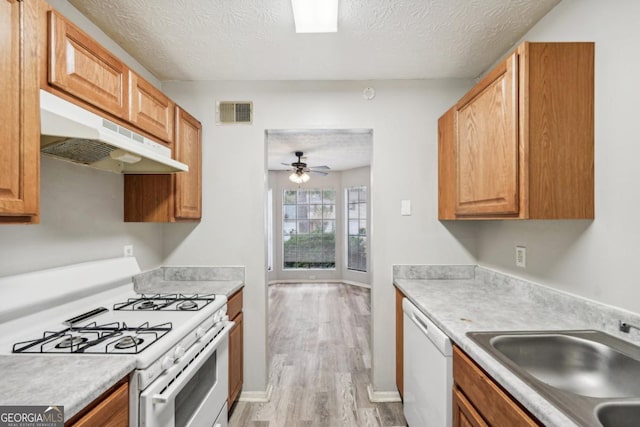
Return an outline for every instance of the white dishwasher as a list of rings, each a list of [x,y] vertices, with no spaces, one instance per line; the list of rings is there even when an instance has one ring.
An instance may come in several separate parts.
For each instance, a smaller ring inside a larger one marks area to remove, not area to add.
[[[405,418],[410,427],[450,427],[452,423],[452,350],[450,338],[439,329],[414,305],[405,297],[403,301],[404,323],[404,392],[403,397]]]

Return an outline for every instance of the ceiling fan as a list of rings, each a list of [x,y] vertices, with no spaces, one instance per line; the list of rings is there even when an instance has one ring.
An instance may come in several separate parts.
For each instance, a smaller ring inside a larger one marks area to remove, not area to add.
[[[326,171],[330,170],[330,167],[325,165],[319,166],[308,166],[303,160],[303,152],[297,151],[294,153],[298,160],[290,164],[286,163],[280,163],[283,165],[292,167],[292,172],[289,178],[292,182],[298,183],[302,183],[307,182],[310,178],[309,174],[321,175],[322,176],[326,176],[329,174]]]

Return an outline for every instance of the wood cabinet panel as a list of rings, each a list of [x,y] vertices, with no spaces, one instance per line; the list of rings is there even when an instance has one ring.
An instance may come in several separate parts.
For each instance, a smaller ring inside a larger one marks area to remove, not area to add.
[[[457,187],[456,214],[514,214],[518,212],[518,130],[517,126],[518,62],[518,54],[512,54],[489,74],[475,89],[461,100],[456,106],[457,142],[456,148],[457,160]]]
[[[440,159],[438,163],[438,219],[445,220],[455,219],[456,188],[455,147],[455,107],[451,107],[438,121],[438,158]]]
[[[90,427],[94,426],[109,427],[127,427],[129,424],[129,390],[128,383],[125,382],[101,401],[87,413],[71,425],[74,427]]]
[[[49,52],[48,83],[82,100],[118,117],[127,119],[128,115],[128,69],[126,65],[86,34],[55,11],[51,10],[48,14],[49,18]]]
[[[227,314],[229,318],[233,320],[236,316],[242,312],[243,300],[243,290],[241,289],[236,292],[228,299],[227,306]]]
[[[482,418],[460,390],[456,387],[454,387],[453,392],[452,404],[453,408],[453,427],[488,427],[488,425]]]
[[[127,174],[124,179],[124,222],[162,222],[195,221],[201,219],[202,167],[202,157],[201,124],[182,109],[176,107],[175,112],[176,116],[175,135],[173,154],[175,159],[188,165],[190,171],[167,175],[141,175]]]
[[[404,351],[403,342],[404,320],[402,302],[404,295],[395,287],[396,305],[395,303],[396,317],[396,384],[401,398],[403,398],[404,384],[403,378],[404,372]]]
[[[14,223],[18,222],[31,223],[38,221],[39,205],[39,164],[40,132],[38,78],[37,11],[36,3],[11,0],[0,0],[0,52],[0,95],[0,106],[0,223]]]
[[[593,219],[594,212],[594,43],[527,43],[518,47],[515,52],[493,70],[457,103],[452,135],[452,120],[446,113],[439,122],[439,219]],[[455,194],[455,207],[447,196],[453,186]]]
[[[130,102],[129,109],[129,119],[133,124],[166,142],[171,143],[174,138],[175,103],[169,99],[166,95],[152,85],[134,72],[129,71],[130,92],[129,95]]]
[[[458,347],[454,346],[453,351],[453,374],[455,386],[459,388],[471,404],[489,425],[498,426],[536,426],[541,425],[529,415],[464,353]],[[457,410],[454,406],[454,417]]]
[[[242,388],[243,380],[243,313],[240,313],[232,319],[235,323],[229,335],[229,384],[228,407],[230,409],[232,405],[238,397]]]
[[[189,169],[188,173],[179,173],[175,175],[175,218],[183,220],[201,219],[202,204],[201,200],[202,190],[202,128],[200,123],[185,111],[178,107],[176,111],[176,132],[174,158],[188,165]]]

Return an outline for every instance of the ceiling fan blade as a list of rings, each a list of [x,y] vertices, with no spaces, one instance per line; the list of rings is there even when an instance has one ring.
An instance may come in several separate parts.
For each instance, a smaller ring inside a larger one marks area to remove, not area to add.
[[[282,163],[280,164],[286,166],[290,167],[293,166],[289,163]]]
[[[323,176],[327,176],[328,174],[327,172],[323,172],[314,170],[309,170],[308,172],[311,174]]]
[[[323,165],[321,166],[311,166],[308,168],[315,169],[330,170],[331,168],[329,166]]]

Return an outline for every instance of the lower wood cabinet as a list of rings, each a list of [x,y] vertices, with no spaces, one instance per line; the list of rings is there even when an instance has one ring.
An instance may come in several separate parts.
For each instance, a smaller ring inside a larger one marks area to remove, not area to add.
[[[90,427],[94,426],[109,427],[127,427],[129,423],[129,386],[127,381],[118,385],[106,393],[91,404],[89,410],[69,420],[65,425],[76,427]]]
[[[404,360],[403,337],[404,326],[403,323],[403,314],[402,301],[405,295],[396,288],[395,290],[396,300],[396,383],[401,398],[403,398],[403,388],[404,384],[403,379],[404,371],[403,358]]]
[[[242,288],[229,298],[227,305],[227,313],[231,321],[235,322],[234,326],[231,330],[229,336],[229,384],[228,407],[230,411],[233,404],[238,397],[242,388],[243,380],[243,315],[242,311],[243,299]]]
[[[541,424],[527,412],[468,356],[457,347],[453,346],[453,375],[454,379],[453,396],[453,427],[508,426],[512,427],[527,426],[540,426]]]

